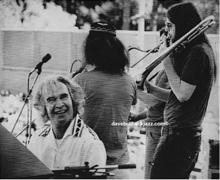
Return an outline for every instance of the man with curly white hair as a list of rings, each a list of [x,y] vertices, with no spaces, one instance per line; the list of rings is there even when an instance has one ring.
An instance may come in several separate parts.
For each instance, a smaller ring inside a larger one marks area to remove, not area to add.
[[[84,97],[84,93],[79,85],[62,76],[54,76],[46,79],[40,83],[34,98],[34,106],[40,114],[45,124],[44,127],[36,131],[32,138],[28,147],[46,166],[52,170],[59,169],[64,169],[65,166],[84,166],[84,162],[89,162],[89,166],[97,165],[104,166],[106,162],[106,152],[103,143],[99,139],[95,132],[86,125],[84,123],[80,116],[83,112]]]

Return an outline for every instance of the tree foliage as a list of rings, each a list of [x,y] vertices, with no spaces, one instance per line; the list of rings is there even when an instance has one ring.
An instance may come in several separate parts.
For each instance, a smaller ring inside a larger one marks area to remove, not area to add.
[[[139,13],[139,4],[140,0],[69,0],[0,0],[0,11],[1,9],[0,21],[3,26],[16,27],[14,26],[24,27],[28,27],[28,24],[32,24],[32,27],[42,27],[49,26],[66,28],[66,27],[70,28],[75,26],[81,29],[89,28],[91,23],[100,20],[110,21],[115,25],[118,30],[137,30],[139,20],[144,17],[145,21],[145,31],[151,31],[160,30],[164,25],[166,14],[166,6],[180,1],[189,1],[195,4],[203,19],[204,18],[210,15],[214,15],[216,19],[216,23],[215,26],[209,29],[208,33],[219,33],[219,0],[145,0],[146,3],[145,14],[141,15]],[[149,13],[149,6],[152,6]],[[38,4],[38,8],[33,5]],[[46,16],[47,20],[44,20]]]

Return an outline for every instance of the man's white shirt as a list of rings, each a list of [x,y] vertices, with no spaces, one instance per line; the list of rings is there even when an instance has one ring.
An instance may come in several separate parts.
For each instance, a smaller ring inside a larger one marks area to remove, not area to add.
[[[103,143],[99,139],[95,132],[92,129],[85,125],[83,121],[77,116],[71,123],[67,129],[62,139],[59,140],[55,139],[53,131],[51,126],[44,127],[43,129],[36,131],[31,140],[28,146],[29,150],[43,162],[46,166],[52,170],[57,169],[64,169],[65,166],[85,166],[84,162],[89,162],[89,166],[97,165],[102,166],[106,166],[106,152]]]

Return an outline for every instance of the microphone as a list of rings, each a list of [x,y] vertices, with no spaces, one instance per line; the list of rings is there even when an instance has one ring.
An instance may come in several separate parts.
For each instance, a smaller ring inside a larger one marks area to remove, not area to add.
[[[47,62],[51,59],[51,55],[49,53],[47,54],[43,57],[41,62],[39,62],[36,66],[31,72],[30,74],[32,74],[36,69],[37,71],[37,73],[40,74],[41,72],[42,65]]]
[[[42,58],[42,62],[45,63],[51,59],[51,55],[48,53]]]

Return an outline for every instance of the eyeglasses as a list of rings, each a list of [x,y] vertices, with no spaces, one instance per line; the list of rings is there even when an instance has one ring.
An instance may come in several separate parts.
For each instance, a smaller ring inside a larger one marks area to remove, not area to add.
[[[172,26],[174,25],[170,22],[165,22],[165,26],[168,28],[174,27]]]

